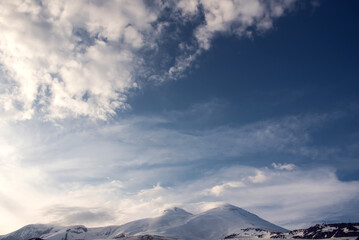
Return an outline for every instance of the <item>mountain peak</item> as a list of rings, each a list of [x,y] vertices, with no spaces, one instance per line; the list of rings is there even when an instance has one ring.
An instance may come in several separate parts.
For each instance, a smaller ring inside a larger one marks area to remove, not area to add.
[[[222,203],[224,204],[220,204],[217,208],[228,209],[228,210],[237,209],[242,209],[238,207],[228,203]]]
[[[192,215],[192,214],[188,212],[181,208],[177,207],[171,207],[173,208],[169,208],[163,211],[163,214],[166,215]]]
[[[223,212],[221,211],[228,212],[236,212],[247,213],[247,211],[241,208],[228,203],[224,203],[222,204],[221,204],[214,208],[209,210],[209,211],[213,212],[212,211],[218,212],[219,211]]]

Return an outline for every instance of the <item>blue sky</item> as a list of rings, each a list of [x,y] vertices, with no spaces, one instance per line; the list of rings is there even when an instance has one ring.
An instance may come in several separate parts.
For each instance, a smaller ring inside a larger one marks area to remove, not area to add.
[[[0,42],[0,172],[0,235],[30,223],[81,224],[96,226],[122,223],[139,218],[157,216],[167,207],[178,206],[196,213],[226,202],[245,208],[270,221],[287,228],[307,227],[314,223],[346,221],[359,221],[358,203],[359,199],[359,144],[358,50],[359,35],[357,28],[359,4],[355,1],[240,0],[236,1],[185,0],[177,1],[109,1],[105,3],[98,1],[17,1],[0,2],[0,29],[4,36]]]

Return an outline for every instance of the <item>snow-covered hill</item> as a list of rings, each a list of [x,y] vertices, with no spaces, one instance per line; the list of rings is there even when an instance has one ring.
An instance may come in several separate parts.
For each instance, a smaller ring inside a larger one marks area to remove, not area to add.
[[[323,239],[328,238],[355,237],[359,237],[359,223],[340,223],[336,224],[318,224],[309,228],[291,231],[283,235],[287,235],[292,238],[309,239]]]
[[[179,240],[174,238],[165,237],[154,235],[140,235],[138,236],[133,236],[121,238],[118,240]]]
[[[359,223],[338,223],[336,224],[318,224],[314,226],[304,229],[295,230],[288,232],[273,232],[261,229],[257,229],[251,228],[247,229],[243,229],[240,231],[226,236],[222,239],[241,240],[248,238],[252,239],[256,238],[271,239],[334,239],[348,240],[350,239],[355,240],[355,239],[359,240]]]
[[[43,236],[44,236],[52,232],[56,232],[61,230],[62,228],[63,227],[53,225],[37,224],[32,224],[23,227],[18,230],[7,235],[1,236],[0,239],[8,240],[12,240],[27,239]]]
[[[37,237],[48,240],[70,240],[83,239],[87,240],[98,239],[149,239],[160,236],[175,238],[186,240],[215,240],[231,234],[240,232],[244,229],[254,228],[266,230],[272,232],[288,232],[287,230],[273,224],[245,210],[229,204],[226,204],[221,206],[199,214],[194,215],[182,209],[176,208],[165,210],[162,216],[138,220],[122,225],[97,228],[89,228],[79,225],[77,226],[63,227],[51,225],[29,225],[7,235],[0,237],[0,240],[26,240]],[[128,238],[135,235],[138,238]]]

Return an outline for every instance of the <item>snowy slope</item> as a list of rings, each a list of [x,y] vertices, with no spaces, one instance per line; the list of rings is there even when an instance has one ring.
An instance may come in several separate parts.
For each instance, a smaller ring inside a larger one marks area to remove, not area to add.
[[[123,225],[97,228],[87,228],[81,225],[66,227],[62,227],[50,225],[29,225],[10,234],[0,237],[0,240],[28,240],[29,238],[40,237],[47,240],[70,240],[83,239],[87,240],[98,239],[136,239],[127,237],[135,236],[139,239],[151,239],[148,235],[152,235],[152,240],[156,234],[158,239],[162,239],[158,236],[177,238],[185,240],[215,240],[231,234],[241,232],[243,229],[254,228],[262,229],[274,232],[287,232],[287,230],[268,222],[249,212],[229,204],[226,204],[197,215],[194,215],[179,208],[174,208],[164,211],[163,215],[155,218],[151,218],[143,219],[127,223]]]
[[[251,213],[242,209],[228,204],[218,207],[192,217],[182,225],[177,227],[168,229],[165,236],[177,236],[186,240],[209,239],[217,239],[235,232],[239,232],[243,229],[252,228],[258,228],[276,232],[286,232],[289,231],[262,219]]]
[[[312,239],[338,238],[344,237],[348,238],[349,237],[359,237],[359,223],[337,223],[335,224],[318,224],[314,226],[310,227],[306,229],[294,230],[288,233],[284,234],[285,237],[293,238]]]
[[[33,225],[28,225],[16,231],[6,235],[0,237],[1,240],[27,240],[31,238],[40,238],[48,240],[67,240],[84,239],[88,240],[93,239],[103,239],[107,238],[117,230],[119,226],[115,226],[96,228],[87,228],[82,225],[71,226],[67,227],[51,225],[39,224],[31,224]]]
[[[272,232],[264,230],[258,229],[245,229],[240,232],[226,236],[224,239],[242,240],[246,238],[254,239],[255,238],[259,238],[270,239],[268,238],[277,239],[334,239],[346,240],[353,239],[351,240],[359,239],[359,223],[337,223],[335,224],[318,224],[314,226],[310,227],[306,229],[300,229],[282,233],[276,232]]]
[[[120,226],[116,234],[110,237],[116,237],[116,235],[125,234],[123,235],[129,236],[137,234],[152,234],[156,235],[169,236],[167,233],[168,229],[176,228],[182,225],[190,219],[193,215],[189,213],[182,209],[176,207],[174,208],[165,210],[162,216],[154,218],[143,219],[131,222]],[[172,233],[171,236],[175,236]]]
[[[0,239],[9,240],[17,240],[22,239],[26,240],[28,239],[46,235],[50,233],[55,233],[60,230],[62,229],[62,227],[53,225],[39,224],[32,224],[23,227],[16,231],[6,235],[0,237]]]
[[[133,236],[129,237],[119,238],[119,240],[178,240],[177,238],[173,238],[165,237],[154,235],[141,235],[137,236]]]

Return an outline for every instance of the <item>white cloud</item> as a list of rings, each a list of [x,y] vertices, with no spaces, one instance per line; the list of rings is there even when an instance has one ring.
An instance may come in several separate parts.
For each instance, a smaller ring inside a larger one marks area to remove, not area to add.
[[[198,7],[199,1],[195,0],[179,0],[181,1],[177,1],[177,8],[181,9],[185,15],[187,14],[192,15],[197,13],[198,9]]]
[[[143,46],[143,38],[141,34],[134,28],[131,26],[127,26],[129,27],[125,28],[124,37],[124,39],[126,43],[131,45],[135,48],[139,48]]]
[[[257,174],[253,176],[249,176],[248,179],[253,183],[262,183],[268,180],[268,176],[265,175],[263,171],[257,170],[256,173]]]
[[[177,57],[175,65],[169,69],[169,76],[175,78],[182,76],[183,71],[189,67],[193,62],[202,52],[210,48],[212,39],[221,34],[233,34],[239,37],[245,37],[252,36],[254,32],[261,32],[269,30],[273,27],[273,21],[277,18],[282,16],[287,12],[294,8],[296,0],[273,0],[269,1],[251,0],[224,0],[220,1],[212,0],[204,0],[194,1],[190,5],[187,0],[180,0],[177,5],[183,12],[185,16],[191,15],[196,16],[195,3],[203,10],[205,21],[194,30],[194,35],[199,47],[194,50],[186,52],[182,55]]]
[[[4,36],[0,42],[1,55],[0,60],[8,81],[7,91],[2,94],[0,99],[3,107],[1,111],[18,119],[28,119],[33,117],[36,111],[40,111],[48,118],[62,118],[82,115],[94,118],[106,119],[110,115],[114,115],[117,109],[127,108],[126,99],[126,94],[129,89],[136,88],[137,84],[132,72],[136,67],[138,59],[132,48],[141,48],[144,42],[141,32],[150,30],[150,23],[156,19],[156,15],[147,9],[143,1],[107,1],[106,3],[81,1],[58,1],[54,2],[22,1],[1,1],[0,29]],[[122,39],[126,44],[120,45]]]
[[[232,0],[218,1],[207,0],[201,2],[204,9],[206,23],[199,27],[196,32],[196,36],[200,45],[204,49],[209,49],[210,45],[210,41],[214,34],[217,33],[231,31],[230,27],[235,24],[239,24],[238,26],[234,26],[234,31],[239,35],[250,26],[252,26],[256,24],[257,19],[261,19],[265,13],[265,4],[263,4],[259,1],[250,1],[246,0],[242,1],[230,1]]]
[[[4,89],[0,94],[0,111],[2,119],[31,119],[35,116],[47,119],[60,119],[71,117],[87,116],[93,119],[107,119],[119,110],[128,109],[127,98],[129,91],[138,88],[145,79],[164,79],[181,77],[203,51],[209,49],[211,41],[217,33],[228,33],[246,37],[253,28],[258,30],[271,28],[273,19],[281,16],[293,5],[293,1],[285,0],[274,0],[267,2],[256,0],[192,1],[184,0],[176,2],[157,2],[147,3],[140,0],[132,1],[72,1],[68,0],[54,1],[29,1],[15,0],[0,2],[0,30],[3,34],[0,43],[0,63],[2,68],[1,85]],[[163,9],[171,8],[176,22],[174,32],[168,32],[169,21],[161,19]],[[192,20],[194,27],[189,41],[182,39],[181,24]],[[160,43],[169,41],[178,42],[178,47],[182,49],[181,54],[171,56],[167,53],[174,49],[165,49]],[[144,48],[151,53],[147,57],[141,53],[140,48]],[[200,14],[204,14],[204,21],[199,20]],[[165,74],[158,66],[165,66]],[[169,64],[168,58],[173,59],[174,64]],[[157,66],[154,59],[161,59]],[[173,33],[173,37],[167,37]]]
[[[286,164],[276,163],[272,163],[272,165],[275,169],[284,170],[294,170],[296,167],[296,165],[292,164]]]
[[[218,185],[213,186],[211,189],[205,191],[205,193],[212,194],[216,196],[220,196],[223,192],[229,189],[236,188],[244,187],[246,185],[242,182],[239,181],[235,182],[228,182]]]

